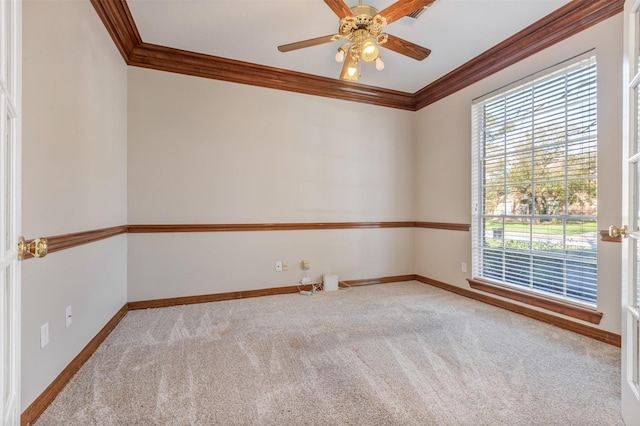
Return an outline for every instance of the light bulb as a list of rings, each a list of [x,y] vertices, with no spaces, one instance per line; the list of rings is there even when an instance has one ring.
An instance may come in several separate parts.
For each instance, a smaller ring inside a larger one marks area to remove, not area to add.
[[[380,71],[384,69],[384,63],[381,58],[382,57],[377,57],[375,61],[375,66],[378,71]]]
[[[358,52],[352,45],[345,54],[346,58],[343,65],[340,78],[344,80],[357,81],[358,79],[359,68],[358,63]]]
[[[335,56],[335,60],[340,63],[341,62],[344,60],[345,52],[343,49],[338,49],[338,51]]]
[[[379,54],[378,47],[370,37],[363,42],[361,56],[364,61],[369,62],[376,60]]]

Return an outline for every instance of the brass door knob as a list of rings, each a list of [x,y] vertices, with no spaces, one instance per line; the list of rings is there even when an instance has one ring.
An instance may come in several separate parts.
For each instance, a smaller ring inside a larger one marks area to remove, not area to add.
[[[628,236],[627,231],[627,227],[625,224],[624,226],[620,228],[614,225],[613,225],[609,227],[609,236],[613,238],[616,238],[622,236],[625,238],[629,237]]]
[[[48,242],[46,238],[38,238],[28,242],[21,236],[18,243],[18,259],[23,260],[28,253],[34,257],[39,258],[46,256],[48,249]]]

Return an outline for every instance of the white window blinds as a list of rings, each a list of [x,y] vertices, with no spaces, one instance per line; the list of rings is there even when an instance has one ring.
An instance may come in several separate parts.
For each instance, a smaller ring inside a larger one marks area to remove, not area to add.
[[[584,304],[595,305],[597,293],[597,132],[596,65],[593,51],[475,101],[472,108],[473,120],[473,201],[473,277]]]

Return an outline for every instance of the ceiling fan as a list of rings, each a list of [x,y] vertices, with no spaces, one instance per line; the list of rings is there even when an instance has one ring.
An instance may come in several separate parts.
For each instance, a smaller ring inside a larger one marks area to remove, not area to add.
[[[377,71],[384,68],[378,47],[381,46],[419,61],[423,60],[430,55],[431,50],[386,33],[382,32],[387,25],[407,15],[431,4],[437,0],[400,0],[379,12],[376,8],[368,5],[363,5],[361,0],[358,5],[350,7],[342,0],[323,0],[340,19],[338,34],[330,35],[278,46],[279,52],[286,52],[340,40],[347,41],[339,47],[335,59],[339,62],[345,61],[339,79],[357,81],[360,74],[360,59],[366,62],[375,62]]]

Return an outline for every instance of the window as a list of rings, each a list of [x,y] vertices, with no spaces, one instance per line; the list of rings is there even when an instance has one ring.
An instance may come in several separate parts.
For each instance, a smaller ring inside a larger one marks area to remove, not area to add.
[[[473,201],[473,278],[586,305],[595,306],[597,293],[597,165],[596,62],[592,51],[475,101],[472,108],[473,120]]]

